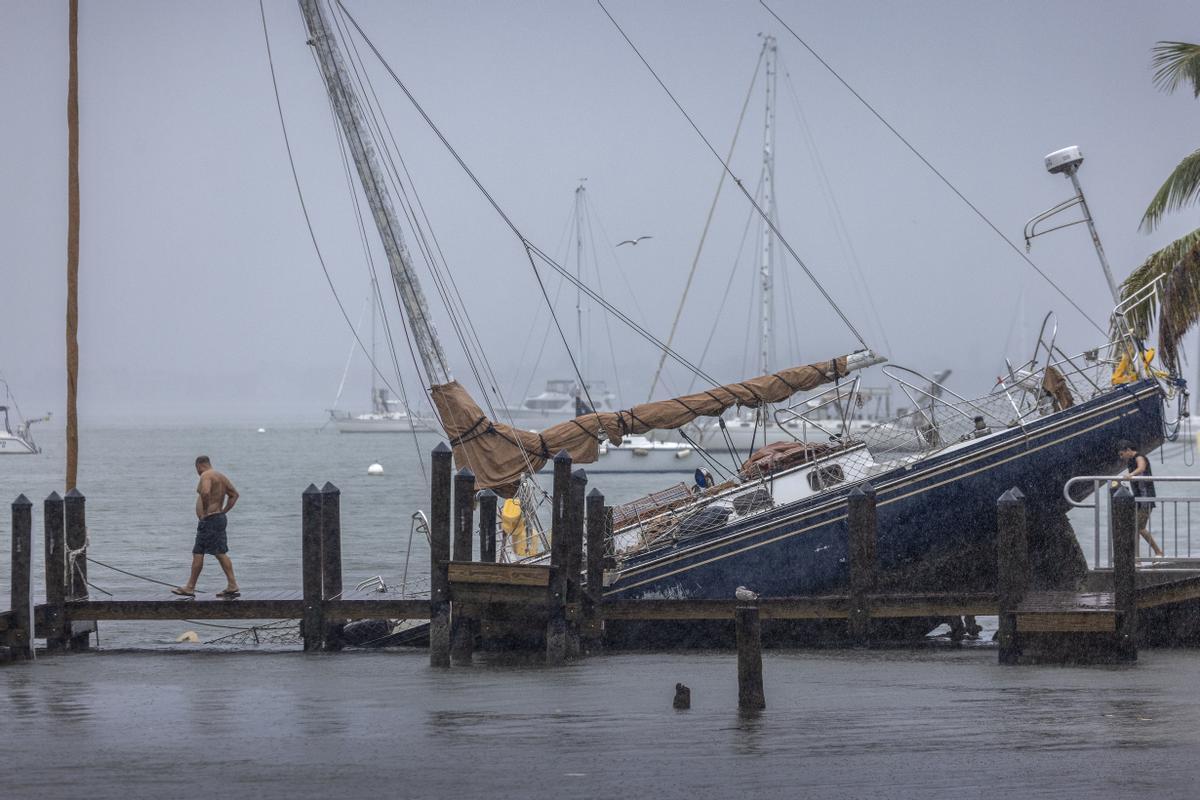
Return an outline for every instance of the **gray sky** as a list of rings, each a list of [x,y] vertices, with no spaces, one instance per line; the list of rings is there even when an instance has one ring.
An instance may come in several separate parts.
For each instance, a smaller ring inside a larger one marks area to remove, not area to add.
[[[82,219],[80,408],[84,420],[320,420],[336,390],[351,339],[315,258],[298,206],[276,117],[257,3],[84,2],[80,26]],[[1068,183],[1041,168],[1045,152],[1078,143],[1088,159],[1080,175],[1119,280],[1163,243],[1197,226],[1195,209],[1173,216],[1151,237],[1136,230],[1142,210],[1170,169],[1195,146],[1200,105],[1185,92],[1165,96],[1151,85],[1150,48],[1160,39],[1197,40],[1193,3],[801,3],[777,0],[775,9],[1015,241],[1027,218],[1068,196]],[[611,2],[610,9],[720,151],[726,148],[761,45],[760,32],[776,33],[788,80],[779,80],[777,185],[781,228],[873,346],[917,369],[955,368],[958,391],[983,393],[1022,337],[1012,326],[1023,294],[1027,342],[1046,310],[1058,311],[1063,342],[1082,350],[1099,336],[753,2]],[[558,247],[578,179],[584,176],[598,221],[612,238],[598,247],[606,296],[664,337],[718,180],[719,166],[593,2],[393,3],[347,0],[346,4],[519,227],[549,251]],[[9,113],[0,135],[0,364],[27,414],[63,410],[66,184],[66,3],[0,2],[6,46],[0,59],[0,102]],[[368,66],[442,246],[510,400],[547,378],[571,374],[562,345],[552,340],[533,369],[547,317],[522,250],[378,66]],[[366,272],[329,112],[294,1],[269,0],[267,12],[283,101],[302,183],[336,287],[355,318],[367,294]],[[705,367],[720,380],[743,378],[753,275],[747,250],[729,294],[724,291],[749,208],[727,185],[681,326],[678,349],[696,359],[713,324],[717,338]],[[814,360],[849,351],[856,343],[794,265],[777,282],[780,360]],[[1112,305],[1083,227],[1039,238],[1031,255],[1097,320]],[[615,323],[612,332],[625,403],[642,402],[658,353]],[[791,95],[793,87],[880,316],[877,325],[855,283]],[[751,186],[757,181],[763,98],[756,94],[732,167]],[[589,320],[589,374],[612,381],[614,370],[602,318],[596,311]],[[341,407],[364,408],[369,376],[358,357]],[[433,308],[458,375],[469,375],[435,298]],[[612,251],[614,241],[645,233],[654,239]],[[574,297],[565,292],[559,309],[570,322]],[[416,373],[405,357],[404,378],[413,391]],[[675,370],[671,388],[684,389],[688,376]]]

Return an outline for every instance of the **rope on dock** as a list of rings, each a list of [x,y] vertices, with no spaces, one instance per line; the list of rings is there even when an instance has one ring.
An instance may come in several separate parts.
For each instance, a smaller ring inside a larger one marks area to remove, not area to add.
[[[97,560],[88,555],[87,561],[117,572],[151,583],[174,588],[177,584],[170,583],[128,571]],[[105,592],[103,593],[111,595],[111,593]]]

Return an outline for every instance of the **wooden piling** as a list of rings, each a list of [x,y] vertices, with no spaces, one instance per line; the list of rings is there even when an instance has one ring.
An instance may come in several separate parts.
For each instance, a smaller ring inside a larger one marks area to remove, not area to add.
[[[479,494],[479,522],[478,526],[480,546],[480,562],[493,563],[497,562],[496,541],[497,519],[497,509],[498,497],[492,490],[488,489]]]
[[[66,649],[69,640],[70,626],[66,618],[65,603],[67,590],[66,577],[66,548],[64,514],[64,502],[57,492],[52,492],[44,501],[43,515],[44,523],[44,558],[46,602],[44,625],[47,651],[60,651]]]
[[[473,541],[475,476],[471,470],[464,467],[455,475],[453,483],[453,561],[471,562]],[[462,604],[452,600],[450,646],[452,663],[466,665],[471,663],[474,646],[475,629]]]
[[[876,591],[877,581],[877,558],[876,553],[877,531],[876,496],[874,488],[868,483],[853,487],[848,496],[848,540],[850,603],[848,621],[848,632],[851,642],[856,645],[865,646],[869,644],[871,625],[868,596]]]
[[[21,493],[11,505],[12,518],[11,599],[12,625],[8,637],[11,658],[28,661],[34,657],[34,623],[32,589],[32,503]]]
[[[68,599],[73,600],[88,600],[87,569],[87,546],[86,501],[84,496],[77,488],[73,488],[64,496],[64,520],[66,547]],[[90,636],[91,626],[78,626],[72,625],[69,640],[71,650],[87,650],[90,646]]]
[[[598,488],[593,488],[586,496],[586,566],[585,591],[582,600],[583,623],[581,627],[581,634],[593,647],[602,637],[603,631],[602,622],[598,616],[598,610],[603,601],[603,582],[606,522],[608,514],[604,504],[604,496]]]
[[[340,599],[343,591],[343,581],[341,551],[340,490],[330,482],[326,482],[321,490],[321,548],[322,600],[327,601]],[[345,620],[325,618],[322,648],[328,650],[341,650],[343,646],[342,632],[345,626]]]
[[[301,624],[304,651],[315,651],[321,648],[325,630],[322,596],[323,586],[322,553],[322,493],[314,484],[310,484],[302,494],[302,578],[303,612]]]
[[[567,578],[568,574],[567,565],[570,535],[568,531],[567,510],[570,500],[572,459],[564,449],[554,457],[551,547],[551,574],[549,590],[549,617],[546,633],[546,662],[554,666],[565,661],[568,649],[566,618]]]
[[[568,619],[568,657],[574,657],[581,653],[580,634],[582,620],[580,613],[583,596],[583,551],[585,531],[585,512],[587,477],[586,471],[582,468],[572,471],[570,494],[566,516],[566,520],[569,537],[566,555],[567,587],[566,601],[570,612]]]
[[[1136,561],[1138,535],[1136,516],[1136,501],[1127,484],[1122,484],[1112,498],[1112,528],[1114,603],[1116,612],[1116,652],[1118,659],[1126,661],[1137,661]]]
[[[999,664],[1018,664],[1021,654],[1020,636],[1017,627],[1016,609],[1024,599],[1029,587],[1029,563],[1025,496],[1015,487],[1002,494],[997,503],[998,525],[997,553],[998,569],[999,627],[997,637],[999,648]]]
[[[736,606],[735,614],[737,649],[738,683],[738,705],[740,711],[756,711],[766,708],[763,686],[761,643],[761,625],[757,606]]]
[[[430,551],[430,664],[434,667],[450,667],[450,597],[447,565],[451,555],[451,507],[452,451],[443,441],[435,447],[431,455]]]

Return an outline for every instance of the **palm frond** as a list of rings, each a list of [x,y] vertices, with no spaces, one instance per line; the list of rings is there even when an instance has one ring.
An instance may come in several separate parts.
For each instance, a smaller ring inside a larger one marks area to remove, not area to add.
[[[1200,192],[1200,148],[1184,158],[1171,173],[1155,195],[1143,216],[1139,227],[1148,233],[1155,228],[1165,213],[1175,211],[1194,201]]]
[[[1181,83],[1191,83],[1195,97],[1200,99],[1200,45],[1185,42],[1159,41],[1153,49],[1152,66],[1155,70],[1154,75],[1154,83],[1161,91],[1174,92]]]
[[[1147,338],[1157,319],[1159,323],[1159,352],[1164,364],[1173,372],[1177,369],[1179,344],[1185,334],[1200,318],[1200,228],[1153,253],[1125,279],[1121,286],[1122,299],[1129,299],[1145,289],[1158,278],[1165,277],[1160,301],[1154,296],[1127,312],[1126,321],[1137,336]]]

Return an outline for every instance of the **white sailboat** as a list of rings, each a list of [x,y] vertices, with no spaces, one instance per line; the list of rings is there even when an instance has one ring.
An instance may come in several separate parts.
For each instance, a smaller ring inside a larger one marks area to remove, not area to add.
[[[31,425],[49,420],[50,415],[32,419],[22,419],[19,409],[6,381],[0,376],[0,383],[4,389],[4,403],[0,405],[0,419],[2,423],[0,430],[0,455],[24,455],[41,453],[41,448],[32,440]],[[16,418],[15,427],[10,415],[10,409]]]

